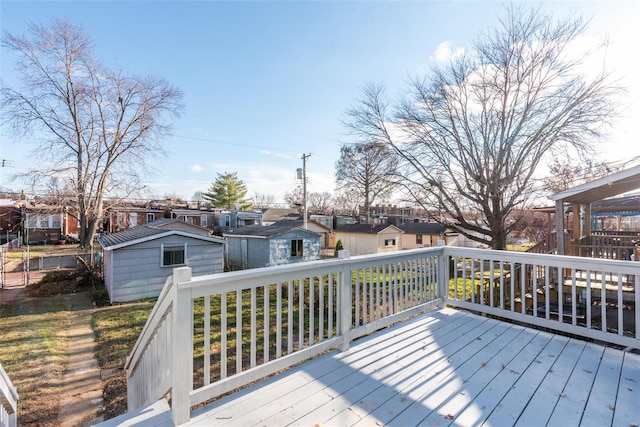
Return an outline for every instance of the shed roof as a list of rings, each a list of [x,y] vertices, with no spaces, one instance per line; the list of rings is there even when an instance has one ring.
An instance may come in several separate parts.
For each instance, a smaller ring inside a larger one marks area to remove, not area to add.
[[[106,249],[112,250],[171,235],[180,235],[186,237],[217,243],[226,244],[224,240],[203,235],[198,229],[202,229],[202,227],[196,226],[177,219],[162,219],[152,222],[129,228],[120,232],[98,236],[98,242]],[[195,227],[191,233],[185,225]]]
[[[378,234],[383,231],[389,228],[395,228],[398,232],[403,233],[403,230],[393,225],[389,225],[385,224],[383,225],[361,224],[347,224],[340,226],[335,229],[336,232],[350,233],[371,234]]]
[[[296,221],[289,221],[285,220],[268,226],[257,225],[245,226],[230,232],[225,232],[223,235],[230,238],[245,237],[250,237],[271,238],[279,236],[295,230],[299,230],[319,237],[319,234],[311,231],[303,229],[301,225],[298,225]]]
[[[617,172],[599,179],[566,190],[549,196],[554,201],[562,200],[568,202],[582,204],[588,204],[595,201],[604,199],[632,191],[640,188],[640,165]]]
[[[419,234],[438,235],[444,232],[446,227],[444,225],[437,223],[417,223],[414,222],[410,223],[403,223],[398,227],[406,233],[413,234]]]

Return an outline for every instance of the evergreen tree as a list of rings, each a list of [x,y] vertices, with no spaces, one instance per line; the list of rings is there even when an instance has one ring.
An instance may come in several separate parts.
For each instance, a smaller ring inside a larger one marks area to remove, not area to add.
[[[202,194],[203,199],[211,202],[213,207],[227,209],[235,209],[236,207],[240,210],[250,209],[252,205],[250,201],[246,200],[247,188],[243,181],[238,178],[236,173],[226,172],[222,174],[218,173],[216,180],[212,184],[206,193]]]

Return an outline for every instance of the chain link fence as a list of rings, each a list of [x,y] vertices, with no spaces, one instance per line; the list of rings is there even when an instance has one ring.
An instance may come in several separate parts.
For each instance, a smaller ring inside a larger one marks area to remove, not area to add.
[[[26,286],[31,283],[37,282],[49,271],[60,269],[78,269],[82,263],[81,259],[88,265],[95,265],[100,258],[100,253],[93,250],[80,250],[76,248],[64,248],[60,246],[47,247],[22,245],[17,239],[0,246],[0,289]]]

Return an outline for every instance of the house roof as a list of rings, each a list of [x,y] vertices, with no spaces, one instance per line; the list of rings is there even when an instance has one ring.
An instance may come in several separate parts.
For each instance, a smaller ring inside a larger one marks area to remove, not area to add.
[[[383,231],[389,228],[394,228],[401,233],[404,231],[393,225],[386,225],[358,224],[346,224],[341,226],[340,226],[335,229],[336,232],[350,233],[373,234],[378,234]]]
[[[226,242],[222,239],[213,238],[203,234],[196,229],[203,229],[203,227],[196,226],[179,220],[166,218],[129,228],[120,232],[98,236],[98,242],[106,249],[112,250],[152,240],[171,235],[178,235],[211,242],[225,244]]]
[[[640,188],[640,165],[632,168],[620,171],[590,182],[554,194],[550,196],[551,200],[556,201],[562,200],[568,202],[582,204],[586,204],[632,191]]]
[[[222,233],[226,237],[235,238],[242,237],[273,238],[285,234],[294,230],[299,230],[319,237],[319,234],[312,231],[303,229],[301,225],[297,225],[295,221],[284,220],[268,226],[256,225],[242,227],[234,231]]]
[[[399,226],[400,229],[409,234],[417,234],[438,235],[444,232],[446,228],[444,225],[437,223],[417,223],[414,222],[410,223],[404,223]]]
[[[304,228],[304,220],[302,219],[290,220],[286,219],[277,222],[271,225],[286,225],[295,226],[299,228]],[[328,232],[332,231],[332,229],[314,220],[308,220],[307,223],[319,228],[323,229]]]
[[[288,208],[284,209],[276,208],[269,208],[263,212],[263,222],[276,222],[285,219],[294,220],[300,218],[300,215],[296,209]]]

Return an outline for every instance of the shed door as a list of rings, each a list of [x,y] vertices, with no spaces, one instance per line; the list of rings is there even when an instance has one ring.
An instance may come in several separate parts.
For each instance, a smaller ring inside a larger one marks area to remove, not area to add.
[[[247,239],[241,239],[241,258],[242,268],[244,269],[248,268],[248,244]]]

